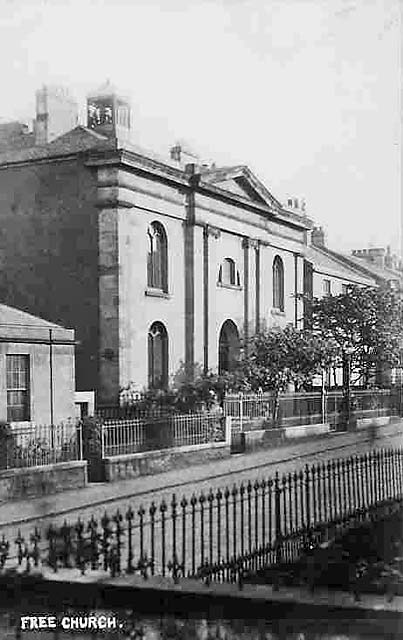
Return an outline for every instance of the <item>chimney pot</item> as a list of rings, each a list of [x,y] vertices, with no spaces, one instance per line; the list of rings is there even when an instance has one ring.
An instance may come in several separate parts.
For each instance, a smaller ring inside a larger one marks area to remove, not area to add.
[[[179,162],[181,161],[181,157],[182,149],[180,144],[177,144],[170,148],[170,156],[172,160]]]
[[[76,127],[78,123],[78,107],[76,102],[69,94],[66,88],[59,87],[44,86],[36,92],[36,119],[34,123],[35,139],[35,143],[39,145],[47,144],[53,140]]]
[[[317,247],[324,248],[325,246],[325,235],[324,231],[322,227],[314,227],[312,231],[311,241],[313,245]]]

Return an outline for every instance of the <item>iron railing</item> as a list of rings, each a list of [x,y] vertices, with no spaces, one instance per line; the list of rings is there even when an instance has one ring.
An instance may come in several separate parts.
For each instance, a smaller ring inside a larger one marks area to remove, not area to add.
[[[158,418],[167,414],[167,410],[161,407],[155,406],[145,409],[141,403],[141,399],[136,401],[131,404],[117,405],[118,404],[110,405],[98,405],[96,409],[96,413],[98,417],[104,420],[116,420],[152,417]]]
[[[403,504],[403,448],[390,448],[307,466],[299,471],[246,482],[180,498],[174,494],[169,502],[152,503],[145,507],[141,506],[135,510],[131,507],[124,513],[105,514],[99,522],[93,516],[87,523],[81,520],[58,527],[52,525],[45,530],[36,529],[25,539],[19,532],[15,540],[16,556],[12,551],[12,542],[4,538],[0,545],[0,567],[19,565],[28,570],[33,566],[49,566],[54,570],[76,567],[83,573],[88,570],[102,569],[113,574],[140,572],[145,578],[149,575],[170,575],[176,580],[183,575],[204,580],[233,581],[246,573],[278,567],[281,563],[297,560],[305,551],[347,527],[371,518],[375,509]]]
[[[39,425],[32,423],[26,425],[9,427],[7,433],[2,432],[0,442],[0,469],[14,469],[48,465],[56,463],[83,459],[82,447],[82,427],[80,422],[67,422],[56,425]]]
[[[106,421],[102,426],[102,458],[135,453],[145,451],[165,449],[172,447],[207,444],[213,442],[225,441],[225,430],[224,419],[220,413],[200,413],[198,414],[173,414],[162,417],[136,418],[124,420]]]
[[[361,390],[358,392],[353,392],[352,395],[354,405],[353,408],[360,417],[371,417],[375,415],[378,417],[389,415],[397,409],[397,399],[396,392],[392,392],[391,390]]]
[[[335,426],[339,421],[343,411],[343,390],[325,392],[307,392],[279,394],[278,400],[277,415],[275,415],[275,398],[273,393],[249,393],[229,394],[225,397],[223,405],[224,415],[234,418],[242,424],[257,420],[263,421],[270,426],[288,426],[330,422],[331,426]],[[351,392],[354,412],[357,418],[376,417],[391,415],[399,411],[397,394],[391,390],[353,390]]]

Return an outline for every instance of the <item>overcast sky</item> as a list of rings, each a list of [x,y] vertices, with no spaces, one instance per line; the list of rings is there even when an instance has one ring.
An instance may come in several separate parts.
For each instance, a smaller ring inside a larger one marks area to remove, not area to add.
[[[280,201],[290,194],[306,198],[308,213],[327,230],[329,245],[343,250],[389,244],[398,251],[400,228],[401,137],[400,0],[51,0],[0,0],[0,75],[2,86],[0,117],[33,119],[35,90],[43,83],[64,84],[83,105],[87,91],[109,79],[132,98],[136,142],[162,154],[178,139],[186,141],[203,158],[222,164],[247,164]]]

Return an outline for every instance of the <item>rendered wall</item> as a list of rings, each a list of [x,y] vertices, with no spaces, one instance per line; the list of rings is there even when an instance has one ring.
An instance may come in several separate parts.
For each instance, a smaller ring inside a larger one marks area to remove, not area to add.
[[[74,419],[75,412],[74,403],[75,382],[74,367],[74,345],[52,345],[52,371],[50,365],[50,346],[45,344],[32,344],[10,343],[0,342],[0,420],[7,420],[6,358],[7,354],[29,355],[30,363],[30,421],[40,425],[48,425],[52,423],[51,414],[51,386],[53,395],[53,424],[57,425],[69,419]]]

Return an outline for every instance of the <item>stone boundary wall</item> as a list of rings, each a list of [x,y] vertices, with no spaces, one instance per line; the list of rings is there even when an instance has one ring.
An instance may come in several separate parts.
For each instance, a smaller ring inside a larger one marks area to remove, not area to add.
[[[290,439],[327,434],[331,429],[329,423],[315,423],[315,424],[288,426],[284,427],[285,437]]]
[[[225,442],[197,445],[109,457],[104,459],[104,481],[110,482],[143,476],[152,475],[186,467],[206,464],[212,461],[231,457],[231,422],[227,417]],[[255,429],[245,432],[245,453],[249,453],[281,446],[296,444],[302,440],[317,440],[322,442],[335,437],[339,440],[346,436],[346,446],[352,441],[374,437],[382,437],[382,429],[390,423],[390,418],[380,418],[359,421],[356,433],[338,432],[331,429],[328,423],[267,429]],[[232,431],[232,436],[237,435],[240,431],[236,429]]]
[[[365,418],[361,418],[357,420],[357,429],[360,430],[365,429],[371,427],[385,426],[391,422],[390,416],[379,416],[381,417]]]
[[[184,468],[193,465],[198,465],[215,460],[221,459],[230,455],[230,446],[225,442],[206,444],[172,448],[168,449],[110,457],[104,459],[104,468],[105,480],[108,482],[148,475],[152,475],[176,469]]]
[[[3,470],[0,471],[0,501],[33,498],[67,490],[84,488],[87,483],[87,461],[70,461],[43,466]]]

